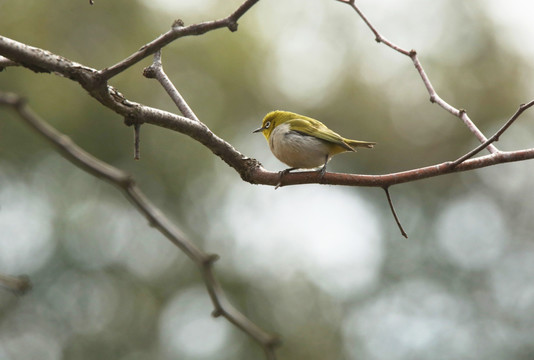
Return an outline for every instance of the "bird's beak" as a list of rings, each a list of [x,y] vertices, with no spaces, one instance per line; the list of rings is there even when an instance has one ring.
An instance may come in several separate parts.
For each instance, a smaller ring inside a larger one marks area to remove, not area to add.
[[[265,129],[262,127],[259,128],[253,131],[253,133],[257,133],[262,131]]]

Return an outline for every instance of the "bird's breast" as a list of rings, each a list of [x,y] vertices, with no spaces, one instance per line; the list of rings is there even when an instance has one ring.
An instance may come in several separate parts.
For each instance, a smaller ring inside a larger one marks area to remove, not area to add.
[[[272,152],[278,159],[291,167],[298,168],[313,168],[324,165],[326,157],[330,152],[329,146],[323,141],[315,137],[303,134],[299,132],[290,130],[289,124],[281,124],[272,130],[269,141],[269,145]]]

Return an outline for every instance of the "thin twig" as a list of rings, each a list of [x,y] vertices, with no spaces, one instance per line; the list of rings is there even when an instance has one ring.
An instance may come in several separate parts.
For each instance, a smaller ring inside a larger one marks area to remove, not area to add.
[[[386,186],[382,188],[385,191],[390,208],[398,227],[403,237],[408,238],[407,234],[403,228],[401,223],[398,217],[396,212],[392,201],[390,195],[389,191],[389,187]]]
[[[8,105],[14,108],[24,121],[51,143],[60,153],[72,163],[95,176],[106,180],[121,189],[127,198],[148,220],[150,224],[158,230],[185,253],[201,270],[204,275],[204,281],[207,289],[212,299],[216,314],[221,315],[257,341],[263,348],[270,360],[275,358],[274,348],[278,341],[277,337],[266,332],[250,320],[229,303],[224,292],[213,271],[213,263],[217,256],[206,254],[187,238],[144,194],[135,183],[132,177],[124,172],[94,157],[79,147],[66,136],[60,133],[43,120],[29,108],[21,98],[13,94],[0,94],[0,104]]]
[[[198,117],[195,114],[183,97],[170,80],[166,74],[163,69],[161,58],[161,50],[158,50],[154,55],[154,59],[152,64],[148,67],[143,70],[143,75],[148,78],[156,78],[177,106],[178,108],[184,116],[192,120],[199,121]]]
[[[430,101],[437,104],[448,112],[461,119],[468,128],[476,137],[481,143],[485,143],[487,139],[470,118],[467,114],[465,110],[455,108],[442,99],[437,93],[432,85],[417,56],[417,52],[414,50],[407,50],[400,47],[383,37],[363,13],[356,5],[354,0],[336,0],[349,5],[362,19],[373,33],[377,42],[382,43],[396,51],[406,56],[410,57],[416,69],[420,75],[425,86],[430,96]],[[493,144],[489,143],[486,147],[490,153],[495,153],[499,151]]]
[[[455,167],[466,160],[472,157],[484,149],[488,145],[493,142],[498,141],[500,137],[512,124],[517,119],[518,119],[523,112],[534,105],[534,99],[528,103],[520,105],[518,109],[508,121],[491,137],[485,142],[480,145],[471,151],[451,163],[451,166]]]

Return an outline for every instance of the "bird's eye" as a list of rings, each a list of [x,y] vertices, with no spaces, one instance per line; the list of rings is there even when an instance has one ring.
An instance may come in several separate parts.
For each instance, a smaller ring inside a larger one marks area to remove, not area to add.
[[[271,121],[267,121],[264,126],[265,129],[268,129],[269,128],[271,123],[269,122]]]

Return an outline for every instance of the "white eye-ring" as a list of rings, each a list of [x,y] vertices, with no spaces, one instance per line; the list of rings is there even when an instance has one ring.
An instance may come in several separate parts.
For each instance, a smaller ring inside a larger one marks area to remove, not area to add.
[[[271,122],[269,121],[267,121],[264,126],[265,129],[268,129],[270,126]]]

